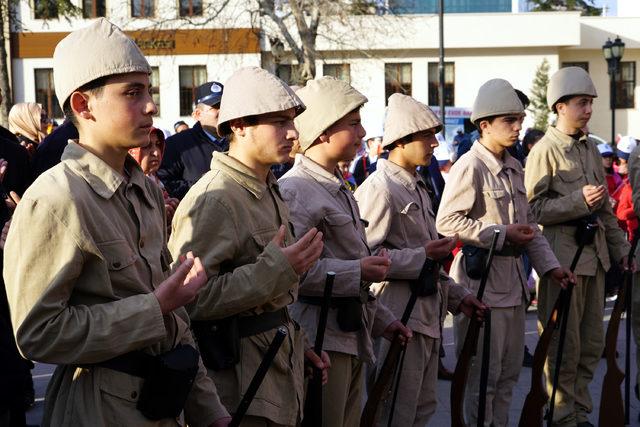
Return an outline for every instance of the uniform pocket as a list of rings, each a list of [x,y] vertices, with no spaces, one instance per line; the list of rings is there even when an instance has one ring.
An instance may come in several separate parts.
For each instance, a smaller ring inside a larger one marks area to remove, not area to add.
[[[107,264],[108,269],[114,271],[120,271],[133,264],[138,258],[128,243],[124,240],[115,240],[110,242],[98,243],[97,246]]]
[[[337,213],[339,214],[333,214],[325,216],[324,220],[328,225],[337,227],[346,225],[353,221],[350,215],[343,214]]]
[[[559,170],[556,172],[558,176],[563,182],[568,183],[572,183],[580,179],[583,173],[579,170],[573,169],[575,170]]]
[[[252,233],[252,239],[258,247],[260,253],[268,245],[273,238],[277,232],[277,230],[263,230]]]
[[[501,199],[506,195],[506,191],[503,189],[491,189],[487,190],[484,190],[483,193],[492,199],[496,199],[497,200]]]

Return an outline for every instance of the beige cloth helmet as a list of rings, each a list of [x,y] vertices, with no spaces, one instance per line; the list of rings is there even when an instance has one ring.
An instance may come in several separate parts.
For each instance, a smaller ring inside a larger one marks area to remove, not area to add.
[[[243,67],[234,72],[232,76],[225,82],[224,90],[221,101],[218,122],[218,134],[223,135],[231,134],[230,121],[245,117],[284,111],[295,107],[296,116],[305,110],[305,106],[300,99],[288,85],[273,74],[259,67]]]
[[[398,93],[390,95],[388,102],[388,107],[385,119],[382,147],[386,147],[406,136],[425,130],[434,129],[434,133],[439,133],[442,129],[442,123],[433,111],[426,105],[419,102],[410,96]]]
[[[554,73],[549,82],[547,89],[547,100],[548,106],[552,111],[554,106],[562,97],[576,95],[585,95],[597,97],[597,93],[594,85],[588,73],[582,67],[565,67]]]
[[[503,79],[493,79],[486,82],[480,87],[472,108],[471,122],[476,124],[478,120],[489,117],[513,114],[520,114],[524,112],[524,108],[515,91],[511,84],[507,81]]]
[[[116,26],[103,17],[95,21],[89,26],[71,33],[59,42],[55,49],[53,57],[53,65],[55,92],[62,108],[67,100],[73,92],[88,83],[99,78],[113,75],[137,72],[151,74],[151,69],[145,57],[135,42],[126,35]]]
[[[358,108],[368,101],[366,97],[344,81],[332,77],[326,76],[319,79],[308,81],[305,87],[299,89],[296,93],[307,106],[307,110],[295,119],[295,125],[299,133],[299,140],[302,151],[306,151],[321,134],[333,124],[352,111]]]

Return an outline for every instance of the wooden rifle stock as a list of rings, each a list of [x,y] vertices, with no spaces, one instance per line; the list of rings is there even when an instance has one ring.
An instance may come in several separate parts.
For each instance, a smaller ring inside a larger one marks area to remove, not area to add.
[[[481,322],[472,316],[469,320],[469,323],[461,351],[458,358],[452,381],[450,394],[451,416],[451,427],[467,427],[464,420],[463,409],[464,397],[466,385],[471,359],[476,353]],[[485,267],[483,270],[477,295],[477,299],[482,301],[483,296],[492,262],[495,249],[500,232],[499,230],[494,230],[494,233]]]
[[[520,418],[519,423],[519,427],[541,427],[543,424],[543,409],[549,398],[543,383],[544,365],[547,358],[548,351],[554,331],[558,323],[559,313],[562,309],[562,304],[565,298],[558,298],[556,301],[546,325],[540,337],[533,356],[531,388],[526,398]],[[566,291],[561,290],[561,293]]]
[[[375,424],[380,404],[384,400],[385,396],[389,393],[397,366],[401,356],[403,347],[398,331],[394,336],[377,378],[370,392],[361,417],[360,423],[360,427],[373,427]],[[418,298],[418,293],[412,290],[411,294],[401,318],[401,323],[406,326]],[[438,263],[429,268],[426,262],[417,280],[418,282],[423,283],[429,274],[438,274],[440,268]]]
[[[315,368],[313,370],[313,376],[308,382],[304,408],[304,417],[301,423],[302,427],[320,427],[322,423],[322,370]],[[324,337],[331,301],[332,292],[335,276],[335,272],[327,272],[322,304],[320,312],[314,345],[314,351],[320,358],[322,352]]]
[[[627,299],[631,296],[628,293],[632,284],[632,274],[630,269],[624,272],[624,278],[623,285],[619,288],[617,297],[609,322],[606,334],[606,340],[605,352],[607,367],[607,371],[603,381],[600,406],[599,425],[606,425],[616,427],[625,425],[625,413],[626,413],[620,386],[625,377],[625,373],[621,371],[616,362],[616,355],[617,341],[622,312],[625,311]],[[638,243],[639,233],[636,231],[628,257],[628,265],[631,265],[634,253]],[[626,312],[627,317],[631,313]],[[628,369],[626,374],[629,374]]]

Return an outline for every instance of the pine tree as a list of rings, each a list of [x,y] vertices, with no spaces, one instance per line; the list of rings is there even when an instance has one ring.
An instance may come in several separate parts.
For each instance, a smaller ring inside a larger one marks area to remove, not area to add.
[[[534,120],[534,128],[545,132],[548,126],[549,112],[546,95],[548,83],[549,83],[549,64],[546,57],[537,68],[532,87],[530,100],[531,102],[529,109],[533,114]]]

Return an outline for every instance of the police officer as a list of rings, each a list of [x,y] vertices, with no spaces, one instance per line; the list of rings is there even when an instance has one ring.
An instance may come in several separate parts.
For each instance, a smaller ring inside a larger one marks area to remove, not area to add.
[[[438,269],[433,261],[445,259],[457,243],[456,237],[439,239],[435,226],[435,219],[426,185],[416,167],[427,167],[438,144],[435,134],[441,130],[442,124],[435,114],[425,105],[406,95],[394,94],[389,98],[382,147],[390,151],[388,160],[379,159],[375,170],[354,193],[363,217],[368,222],[366,237],[373,252],[386,247],[392,263],[386,280],[372,285],[375,295],[398,317],[402,316],[412,290],[420,294],[407,326],[413,331],[413,339],[407,344],[406,356],[400,378],[394,425],[423,427],[435,411],[437,403],[436,388],[442,323],[448,310],[455,313],[462,310],[468,314],[484,308],[470,292],[454,282],[442,271],[443,278],[429,288],[433,283],[412,283],[419,275],[426,262]],[[382,362],[390,345],[382,341],[377,359]],[[388,398],[385,407],[387,417],[391,404]],[[381,426],[388,423],[380,420]]]
[[[103,18],[65,37],[56,47],[53,60],[56,94],[65,112],[77,125],[80,137],[66,146],[61,163],[42,174],[24,195],[15,212],[6,243],[4,277],[18,347],[24,356],[35,361],[58,364],[47,389],[43,424],[91,426],[121,425],[156,426],[174,424],[184,404],[186,422],[193,426],[227,425],[229,419],[195,349],[189,326],[189,318],[182,306],[191,301],[207,280],[199,259],[189,254],[171,274],[166,242],[162,191],[147,179],[135,161],[127,154],[129,149],[147,144],[153,116],[157,111],[149,93],[151,68],[136,44],[115,26]],[[159,368],[175,359],[184,365],[171,375]]]
[[[438,232],[447,235],[459,234],[460,240],[467,246],[455,256],[449,275],[458,283],[472,290],[477,290],[480,278],[472,273],[472,264],[480,252],[478,248],[488,248],[496,228],[501,231],[482,301],[491,307],[490,359],[485,414],[485,423],[496,426],[507,426],[513,387],[517,383],[523,359],[524,345],[525,308],[529,295],[522,257],[525,250],[539,276],[547,276],[557,282],[567,283],[570,278],[568,271],[562,268],[538,228],[528,206],[525,192],[522,165],[508,153],[507,149],[517,142],[524,115],[524,108],[512,86],[504,79],[492,79],[481,86],[474,102],[471,120],[480,131],[480,139],[452,167],[437,217]],[[465,397],[465,414],[469,425],[477,424],[481,355],[472,360]],[[458,353],[462,348],[468,324],[468,319],[458,316],[454,319],[454,331]],[[483,342],[483,330],[478,341]]]
[[[208,171],[213,152],[223,152],[228,150],[228,141],[217,133],[218,118],[224,87],[220,82],[210,81],[196,88],[196,95],[195,108],[192,115],[196,122],[193,127],[177,133],[166,139],[166,148],[161,166],[157,173],[171,196],[180,199],[184,196],[190,187],[203,175]]]
[[[527,160],[525,179],[527,194],[536,222],[543,226],[543,232],[562,265],[569,265],[578,247],[574,237],[578,222],[585,217],[596,219],[599,226],[594,243],[585,247],[575,270],[577,285],[573,291],[553,421],[555,425],[589,426],[588,415],[594,408],[588,388],[604,348],[603,314],[605,273],[613,263],[625,263],[629,245],[612,212],[601,157],[596,143],[580,130],[586,127],[591,116],[593,100],[597,95],[593,82],[587,72],[577,66],[559,69],[551,78],[547,91],[548,106],[558,117],[556,125],[548,128],[544,136],[532,149]],[[538,319],[542,325],[546,324],[560,289],[546,277],[541,277],[538,290]],[[545,372],[548,390],[552,386],[557,350],[557,339],[550,346]]]
[[[175,213],[169,249],[176,255],[188,247],[201,255],[209,281],[189,311],[195,325],[203,325],[202,332],[196,334],[203,355],[226,406],[232,410],[236,408],[278,327],[287,327],[288,335],[244,419],[243,426],[295,426],[301,421],[303,396],[303,352],[320,367],[325,367],[314,353],[299,326],[291,320],[287,307],[297,299],[299,277],[316,261],[322,249],[322,235],[315,228],[298,235],[300,239],[296,243],[290,227],[288,209],[281,197],[277,182],[270,170],[272,165],[286,161],[297,135],[292,119],[304,110],[305,106],[287,85],[271,73],[257,67],[246,67],[236,71],[227,82],[221,105],[219,130],[230,137],[229,154],[214,152],[210,170],[188,192]],[[209,344],[213,347],[209,361],[205,347]],[[225,336],[207,334],[214,328]]]

